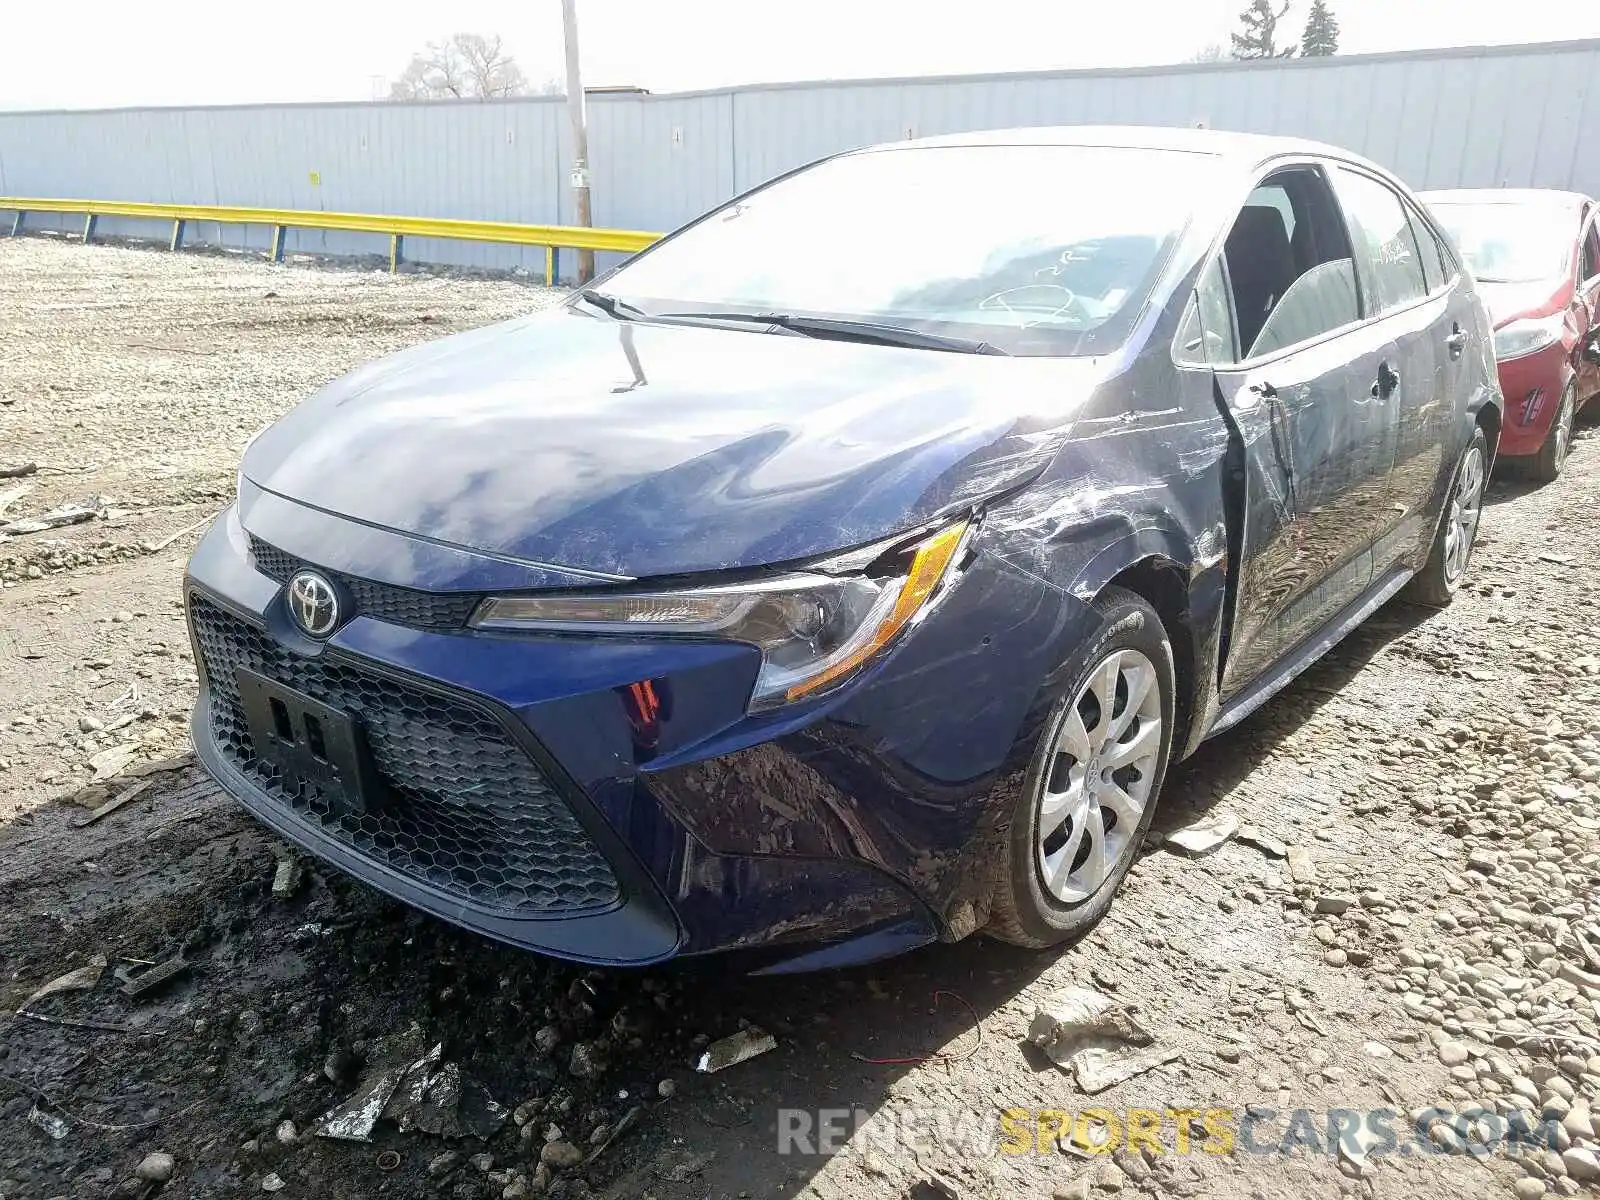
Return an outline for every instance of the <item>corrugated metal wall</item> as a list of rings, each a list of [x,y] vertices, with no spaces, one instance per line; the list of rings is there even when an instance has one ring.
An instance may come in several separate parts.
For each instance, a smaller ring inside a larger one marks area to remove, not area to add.
[[[719,201],[793,166],[841,149],[915,136],[1008,126],[1107,122],[1181,125],[1315,137],[1354,149],[1390,167],[1418,188],[1503,185],[1568,187],[1600,195],[1600,154],[1586,153],[1585,129],[1600,132],[1600,41],[1250,64],[1224,63],[1132,70],[764,86],[680,95],[601,95],[590,103],[595,222],[616,227],[670,230]],[[359,104],[0,114],[0,194],[233,204],[565,223],[572,220],[565,167],[570,155],[564,101],[544,98],[489,103]],[[406,245],[409,257],[469,266],[542,270],[542,250],[420,241]],[[380,237],[297,230],[289,249],[340,254],[384,252]],[[189,237],[229,245],[265,246],[267,230],[195,229]],[[106,221],[105,233],[160,233],[149,225]]]

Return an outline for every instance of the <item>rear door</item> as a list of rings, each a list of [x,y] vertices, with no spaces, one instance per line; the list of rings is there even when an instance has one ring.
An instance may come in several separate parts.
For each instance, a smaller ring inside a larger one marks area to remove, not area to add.
[[[1375,511],[1373,574],[1378,579],[1402,563],[1409,566],[1429,517],[1453,413],[1448,367],[1461,330],[1453,330],[1449,299],[1433,248],[1433,287],[1408,204],[1388,182],[1359,168],[1341,164],[1332,168],[1332,179],[1347,220],[1361,288],[1363,317],[1376,321],[1388,346],[1369,395],[1374,419],[1389,423],[1394,431],[1395,458],[1387,477],[1386,503]]]
[[[1371,547],[1386,519],[1397,434],[1393,405],[1380,395],[1383,364],[1394,361],[1395,348],[1378,324],[1362,321],[1357,273],[1343,216],[1320,164],[1298,163],[1271,171],[1241,210],[1211,277],[1224,281],[1235,327],[1231,332],[1237,361],[1213,364],[1219,399],[1238,440],[1238,566],[1222,685],[1223,701],[1239,694],[1325,627],[1329,620],[1364,593],[1372,580]]]

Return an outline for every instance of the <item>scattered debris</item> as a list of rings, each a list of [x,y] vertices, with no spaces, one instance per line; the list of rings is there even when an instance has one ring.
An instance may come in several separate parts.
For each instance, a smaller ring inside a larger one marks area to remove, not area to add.
[[[949,989],[938,989],[933,994],[934,1006],[936,1010],[940,1000],[946,996],[964,1007],[971,1018],[975,1035],[974,1042],[961,1053],[935,1052],[923,1053],[907,1057],[871,1057],[853,1051],[851,1057],[857,1061],[873,1065],[914,1065],[931,1061],[959,1062],[972,1057],[983,1043],[983,1032],[982,1023],[975,1008],[964,997]]]
[[[1052,994],[1037,1009],[1028,1030],[1027,1040],[1041,1049],[1057,1066],[1068,1067],[1074,1054],[1086,1045],[1124,1042],[1142,1046],[1151,1044],[1155,1039],[1121,1004],[1104,994],[1081,988],[1068,986]]]
[[[286,1185],[285,1181],[276,1173],[270,1173],[262,1178],[261,1188],[264,1192],[275,1193],[282,1190]]]
[[[96,955],[84,966],[53,979],[31,994],[16,1010],[18,1014],[26,1014],[33,1004],[48,996],[71,991],[88,991],[96,986],[108,964],[107,958],[103,955]]]
[[[539,1159],[542,1164],[553,1169],[570,1169],[579,1165],[584,1161],[583,1152],[572,1143],[564,1140],[553,1140],[544,1144],[540,1151]]]
[[[1080,1051],[1072,1060],[1072,1067],[1076,1082],[1082,1092],[1096,1094],[1181,1057],[1181,1051],[1174,1049],[1154,1049],[1138,1051],[1116,1051],[1099,1047],[1089,1047]]]
[[[1574,560],[1572,556],[1546,552],[1548,553],[1542,553],[1537,556],[1537,561],[1557,565],[1570,565]]]
[[[615,1142],[636,1125],[642,1116],[644,1110],[640,1104],[630,1107],[594,1149],[589,1156],[591,1162],[598,1158]]]
[[[1315,865],[1308,850],[1304,847],[1291,845],[1287,847],[1285,855],[1291,879],[1296,883],[1310,884],[1317,882],[1317,873]]]
[[[400,1166],[402,1160],[398,1152],[391,1150],[385,1150],[376,1157],[375,1164],[378,1170],[387,1173],[392,1172]]]
[[[164,1184],[172,1179],[175,1169],[175,1161],[172,1155],[162,1152],[153,1152],[146,1155],[135,1169],[135,1177],[142,1181],[159,1184]]]
[[[70,1131],[70,1127],[64,1119],[44,1112],[35,1105],[31,1109],[28,1115],[28,1120],[53,1140],[60,1141],[66,1138]]]
[[[776,1042],[773,1036],[754,1027],[711,1043],[696,1064],[696,1071],[703,1073],[714,1073],[775,1049]]]
[[[1285,843],[1252,825],[1244,825],[1239,831],[1238,840],[1257,849],[1271,858],[1282,859],[1287,857],[1289,850]]]
[[[153,774],[176,771],[192,765],[195,761],[193,751],[187,751],[180,754],[164,759],[147,762],[128,768],[122,775],[128,778],[138,778]]]
[[[1081,1091],[1093,1094],[1180,1057],[1180,1051],[1160,1049],[1129,1052],[1127,1045],[1146,1047],[1154,1043],[1154,1036],[1123,1006],[1104,994],[1077,987],[1067,987],[1051,995],[1037,1010],[1028,1030],[1027,1040],[1041,1049],[1058,1067],[1073,1074]]]
[[[304,877],[304,867],[300,860],[294,857],[288,857],[278,860],[271,887],[271,894],[274,900],[285,901],[292,898],[301,887]]]
[[[464,1077],[458,1063],[441,1062],[443,1043],[435,1044],[427,1053],[411,1057],[420,1042],[420,1031],[416,1026],[391,1041],[374,1060],[374,1065],[356,1094],[324,1115],[312,1130],[318,1136],[340,1140],[369,1141],[379,1119],[393,1119],[402,1132],[418,1131],[448,1138],[475,1137],[485,1141],[494,1135],[509,1116],[508,1110],[493,1099],[481,1083]]]
[[[0,491],[0,515],[4,514],[10,506],[28,494],[32,491],[32,485],[21,485]]]
[[[19,519],[0,525],[0,536],[21,536],[86,522],[103,515],[105,508],[102,503],[63,506],[38,517]]]
[[[1220,813],[1166,835],[1165,842],[1167,847],[1193,857],[1200,857],[1214,853],[1238,833],[1239,820],[1233,813]]]
[[[113,973],[122,984],[121,992],[131,999],[139,999],[161,987],[188,971],[190,965],[181,952],[162,962],[136,969],[133,964],[117,967]]]
[[[141,543],[140,548],[150,554],[158,553],[186,535],[195,531],[206,525],[214,519],[215,514],[210,514],[198,521],[184,527],[162,539]]]
[[[38,470],[37,463],[29,461],[20,464],[0,465],[0,479],[20,478],[35,474]]]
[[[121,808],[144,793],[153,786],[154,781],[147,778],[75,819],[73,823],[74,827],[81,828],[93,824]]]
[[[103,750],[91,757],[88,763],[94,772],[94,780],[99,781],[117,776],[137,757],[143,747],[141,742],[130,742]]]

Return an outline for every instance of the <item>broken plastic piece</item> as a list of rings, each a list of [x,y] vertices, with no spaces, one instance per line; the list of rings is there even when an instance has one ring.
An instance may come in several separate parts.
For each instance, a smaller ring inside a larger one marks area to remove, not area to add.
[[[117,968],[114,973],[123,985],[121,991],[130,998],[138,999],[164,985],[187,971],[191,965],[180,953],[171,958],[136,972],[127,966]]]
[[[109,962],[104,955],[96,955],[87,965],[53,979],[31,994],[17,1009],[18,1014],[25,1012],[37,1001],[51,995],[71,991],[87,991],[95,987]]]
[[[699,1059],[696,1068],[700,1073],[714,1073],[775,1049],[776,1042],[772,1035],[753,1027],[712,1043]]]
[[[65,1120],[55,1115],[46,1113],[34,1105],[29,1113],[28,1120],[43,1131],[53,1140],[58,1141],[65,1139],[70,1131],[70,1127]]]
[[[483,1085],[464,1076],[458,1064],[449,1061],[435,1069],[442,1056],[442,1043],[434,1045],[427,1053],[404,1062],[396,1055],[414,1049],[414,1040],[418,1035],[414,1029],[392,1041],[379,1058],[378,1067],[351,1098],[324,1115],[313,1130],[319,1136],[341,1140],[368,1141],[379,1119],[394,1120],[402,1132],[418,1131],[448,1138],[470,1137],[488,1140],[502,1127],[510,1112],[494,1100]]]
[[[1165,840],[1167,846],[1188,855],[1198,857],[1214,853],[1239,831],[1239,819],[1231,813],[1221,813],[1168,834]]]

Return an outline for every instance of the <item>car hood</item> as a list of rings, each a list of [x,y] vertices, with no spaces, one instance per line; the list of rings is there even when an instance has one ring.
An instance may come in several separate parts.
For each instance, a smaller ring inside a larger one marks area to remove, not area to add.
[[[897,348],[716,328],[616,322],[565,309],[431,342],[368,365],[325,388],[255,439],[245,454],[243,474],[264,490],[338,516],[498,556],[633,579],[796,561],[890,536],[1020,483],[1047,464],[1106,364],[1088,359],[1005,358]]]
[[[1564,309],[1571,299],[1572,286],[1564,280],[1553,279],[1527,282],[1506,282],[1478,281],[1478,290],[1490,313],[1492,324],[1497,328],[1515,319],[1546,316]]]

